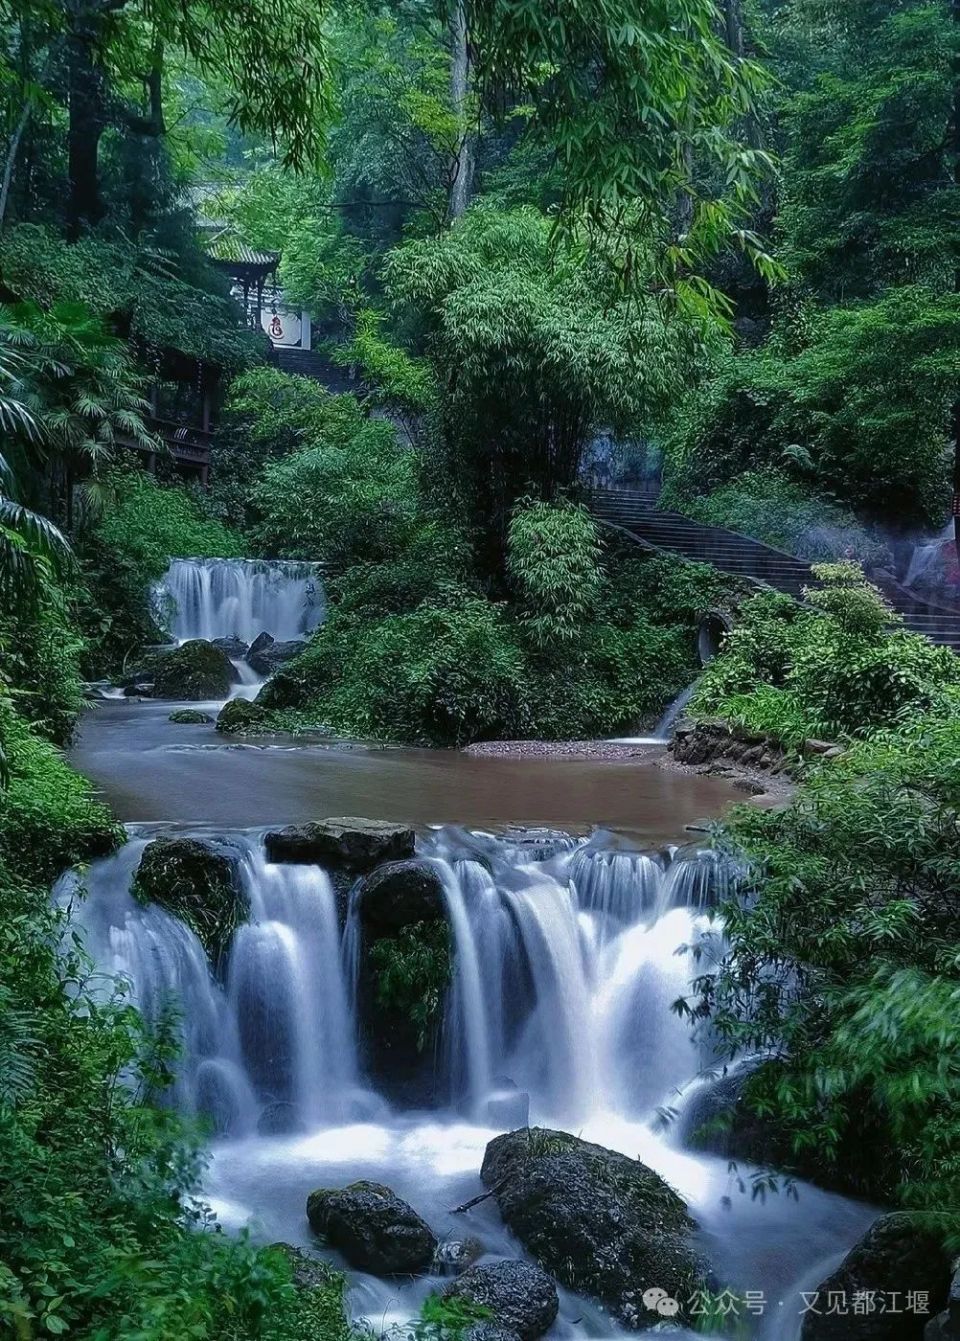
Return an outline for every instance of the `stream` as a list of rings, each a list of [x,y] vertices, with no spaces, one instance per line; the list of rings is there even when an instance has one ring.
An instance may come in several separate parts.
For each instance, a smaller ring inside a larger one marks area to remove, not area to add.
[[[97,704],[84,723],[72,761],[101,787],[131,831],[124,849],[87,870],[75,914],[98,965],[129,980],[133,998],[150,1017],[172,996],[181,1003],[184,1055],[173,1098],[182,1111],[208,1115],[216,1132],[204,1192],[224,1227],[315,1249],[303,1210],[309,1191],[365,1178],[384,1183],[412,1204],[443,1242],[476,1236],[488,1260],[524,1256],[487,1199],[461,1215],[452,1210],[483,1192],[478,1173],[488,1140],[525,1122],[560,1128],[644,1161],[685,1198],[718,1281],[757,1300],[748,1333],[770,1341],[798,1341],[803,1300],[860,1236],[875,1213],[860,1204],[800,1183],[795,1192],[753,1197],[750,1167],[684,1149],[684,1105],[714,1058],[670,1006],[704,967],[693,947],[709,952],[719,931],[708,915],[730,874],[711,854],[690,846],[687,824],[717,816],[741,796],[729,783],[634,763],[476,758],[447,751],[384,749],[281,740],[250,746],[223,743],[211,727],[169,724],[172,702]],[[357,1018],[358,931],[354,904],[317,865],[278,865],[266,860],[264,828],[333,814],[404,821],[418,830],[417,853],[439,873],[454,944],[454,967],[435,1064],[436,1101],[420,1112],[392,1105],[369,1079]],[[132,877],[148,839],[169,832],[202,836],[234,855],[252,917],[235,935],[223,980],[214,980],[194,933],[159,907],[138,905],[129,892]],[[428,1275],[402,1284],[352,1272],[347,1307],[378,1331],[410,1318],[442,1280]],[[217,626],[216,599],[253,610],[253,592],[180,571],[181,590],[199,594],[177,637]],[[549,1337],[596,1339],[620,1334],[599,1307],[561,1290],[561,1310]],[[297,628],[309,617],[286,586],[303,575],[277,573],[267,583]],[[270,628],[271,608],[260,607],[242,637]],[[68,873],[56,896],[72,902],[81,878]],[[524,836],[518,825],[546,825],[566,832]]]

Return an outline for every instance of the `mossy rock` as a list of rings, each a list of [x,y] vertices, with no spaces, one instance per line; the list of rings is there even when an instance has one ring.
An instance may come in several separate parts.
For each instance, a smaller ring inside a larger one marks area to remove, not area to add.
[[[703,1288],[708,1272],[693,1243],[696,1226],[680,1196],[656,1173],[638,1161],[563,1132],[534,1128],[515,1131],[492,1140],[486,1150],[480,1177],[492,1188],[503,1220],[535,1259],[569,1289],[598,1298],[623,1325],[635,1329],[652,1328],[659,1318],[642,1303],[645,1290],[658,1286],[681,1303],[680,1322],[687,1303]]]
[[[154,696],[192,701],[197,700],[224,699],[229,695],[234,677],[234,669],[227,654],[206,640],[195,639],[185,643],[158,661],[154,678]]]
[[[384,1276],[421,1274],[431,1268],[438,1243],[432,1230],[413,1208],[385,1186],[366,1180],[355,1182],[342,1189],[318,1189],[310,1194],[307,1201],[307,1217],[312,1229],[340,1252],[352,1267]]]
[[[249,906],[238,879],[235,862],[202,841],[188,838],[158,838],[149,843],[143,853],[132,887],[133,896],[141,903],[154,903],[171,913],[193,930],[203,945],[212,964],[217,966],[224,957],[234,930],[248,918]]]
[[[297,1296],[297,1325],[295,1335],[304,1338],[321,1338],[325,1341],[353,1341],[354,1335],[346,1315],[344,1304],[345,1275],[326,1262],[310,1255],[289,1244],[280,1242],[271,1245],[270,1251],[282,1255],[289,1264],[293,1286]]]
[[[168,719],[171,723],[180,724],[210,724],[214,719],[208,714],[196,709],[181,709],[170,714]]]
[[[269,715],[265,709],[256,702],[239,697],[230,699],[222,708],[216,719],[216,730],[222,734],[250,735],[261,733],[269,729]]]

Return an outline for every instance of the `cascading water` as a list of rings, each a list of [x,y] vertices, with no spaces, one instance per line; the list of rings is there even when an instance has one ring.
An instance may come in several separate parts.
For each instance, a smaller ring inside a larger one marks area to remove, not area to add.
[[[169,628],[174,640],[235,638],[249,645],[262,631],[271,634],[278,642],[305,638],[323,620],[325,609],[323,587],[316,564],[244,559],[173,559],[158,589],[159,602],[170,610]]]
[[[688,1202],[719,1275],[737,1289],[765,1291],[773,1300],[795,1298],[799,1279],[848,1248],[872,1217],[866,1209],[806,1186],[798,1199],[743,1195],[725,1160],[683,1150],[681,1122],[662,1132],[662,1110],[682,1106],[682,1092],[711,1059],[671,1007],[708,961],[695,953],[718,933],[709,913],[737,873],[713,854],[613,852],[586,840],[500,841],[488,835],[441,829],[420,842],[420,852],[440,873],[455,952],[439,1059],[450,1100],[442,1109],[419,1113],[392,1111],[364,1075],[355,1006],[362,941],[355,898],[341,927],[337,897],[329,878],[317,867],[267,863],[259,834],[246,833],[215,841],[235,854],[251,918],[236,934],[221,979],[214,978],[194,933],[158,908],[141,906],[128,892],[146,837],[91,868],[77,913],[99,965],[130,980],[133,999],[152,1017],[172,995],[181,1005],[185,1055],[174,1099],[187,1111],[209,1113],[218,1132],[207,1188],[211,1204],[228,1227],[252,1224],[259,1235],[312,1246],[302,1208],[311,1188],[364,1178],[385,1182],[421,1212],[441,1238],[477,1234],[492,1257],[516,1257],[518,1249],[486,1202],[466,1222],[450,1210],[476,1195],[483,1150],[496,1131],[523,1123],[502,1108],[504,1093],[529,1101],[530,1123],[563,1128],[642,1159],[668,1179]],[[349,1291],[352,1308],[384,1327],[412,1316],[437,1281],[431,1276],[400,1285],[357,1274]],[[615,1336],[615,1325],[586,1302],[564,1294],[554,1336]],[[795,1341],[800,1329],[774,1308],[760,1336]],[[66,877],[58,895],[69,898],[77,878]]]

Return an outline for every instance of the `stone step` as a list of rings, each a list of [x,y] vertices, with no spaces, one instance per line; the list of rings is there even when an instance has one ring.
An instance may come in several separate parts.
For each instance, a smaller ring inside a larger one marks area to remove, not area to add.
[[[597,519],[617,527],[659,550],[674,553],[689,561],[705,563],[733,576],[746,577],[768,585],[798,600],[803,599],[803,590],[814,582],[810,565],[763,543],[719,527],[705,525],[679,514],[656,510],[648,496],[623,492],[596,490],[591,496],[590,507]],[[925,635],[933,642],[960,652],[960,614],[953,615],[895,591],[887,595],[890,604],[903,615],[901,628]]]

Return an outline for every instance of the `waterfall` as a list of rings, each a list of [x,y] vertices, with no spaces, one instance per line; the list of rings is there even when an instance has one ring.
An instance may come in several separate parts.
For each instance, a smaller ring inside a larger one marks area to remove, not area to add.
[[[94,865],[84,881],[90,896],[77,903],[75,918],[83,926],[89,951],[103,970],[127,983],[132,1001],[150,1021],[172,1006],[178,1014],[184,1056],[172,1097],[182,1111],[209,1115],[218,1131],[245,1135],[266,1123],[270,1129],[345,1118],[363,1105],[358,1086],[356,1031],[341,955],[341,936],[335,892],[327,875],[317,867],[268,864],[258,837],[241,835],[221,845],[236,860],[239,879],[250,906],[250,918],[234,935],[224,980],[215,979],[200,941],[190,929],[159,907],[140,905],[129,890],[147,839],[131,840],[118,854]],[[72,874],[61,881],[55,893],[62,902],[76,897],[80,878]]]
[[[305,638],[324,619],[325,607],[323,586],[317,565],[302,562],[237,559],[173,559],[156,593],[163,623],[167,620],[174,640],[236,638],[249,645],[264,630],[280,642]]]
[[[454,1109],[480,1119],[505,1085],[529,1095],[533,1112],[555,1122],[578,1122],[614,1099],[633,1117],[658,1103],[697,1072],[697,1056],[684,1024],[669,1009],[697,972],[689,949],[731,877],[726,863],[711,852],[641,853],[603,851],[579,839],[533,847],[443,829],[419,845],[441,876],[454,953],[439,1065]],[[134,1002],[153,1020],[171,1003],[179,1009],[184,1055],[173,1098],[183,1110],[208,1113],[219,1131],[250,1133],[347,1119],[380,1104],[362,1073],[356,1011],[361,945],[355,899],[342,925],[329,876],[317,866],[267,862],[259,834],[247,832],[214,841],[234,859],[251,913],[235,934],[221,976],[214,976],[194,932],[162,909],[138,904],[129,891],[146,839],[141,836],[90,869],[76,913],[98,965],[128,981]],[[58,888],[61,899],[73,896],[78,878],[67,877]]]
[[[696,690],[696,681],[684,689],[667,707],[656,728],[654,736],[634,737],[615,737],[612,743],[621,744],[658,744],[663,745],[669,743],[673,736],[676,723],[692,699]]]
[[[216,1135],[204,1192],[222,1224],[315,1249],[303,1216],[308,1191],[363,1179],[386,1183],[421,1212],[441,1238],[477,1232],[488,1257],[515,1257],[519,1248],[485,1201],[466,1220],[452,1211],[480,1193],[477,1173],[490,1137],[525,1124],[561,1128],[640,1159],[663,1175],[687,1201],[721,1280],[791,1305],[772,1309],[762,1341],[797,1341],[799,1289],[813,1288],[870,1223],[871,1209],[802,1184],[797,1197],[751,1197],[748,1165],[740,1193],[726,1159],[683,1149],[685,1103],[717,1064],[672,1005],[712,963],[710,940],[723,941],[714,910],[741,875],[725,857],[694,848],[646,853],[604,850],[594,841],[545,835],[532,842],[450,829],[421,838],[418,853],[439,871],[454,952],[441,1044],[431,1059],[447,1096],[433,1112],[392,1110],[364,1070],[356,1006],[363,954],[357,885],[343,904],[327,874],[316,866],[268,863],[260,832],[200,837],[232,855],[251,910],[215,975],[194,932],[158,907],[139,905],[129,890],[148,837],[133,837],[121,851],[61,880],[56,895],[75,905],[70,927],[79,925],[109,993],[113,974],[126,980],[129,999],[151,1020],[177,1006],[183,1047],[170,1102],[211,1121]],[[383,1326],[406,1323],[442,1282],[433,1274],[403,1283],[353,1275],[347,1306]],[[619,1336],[589,1302],[561,1292],[560,1338]],[[663,1115],[671,1110],[680,1117],[664,1131]]]

